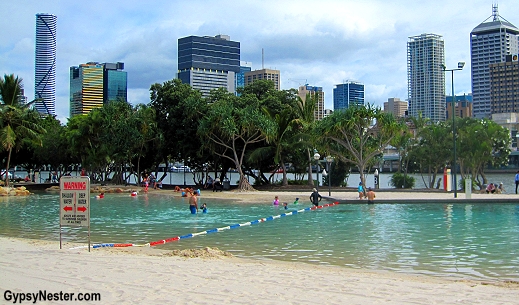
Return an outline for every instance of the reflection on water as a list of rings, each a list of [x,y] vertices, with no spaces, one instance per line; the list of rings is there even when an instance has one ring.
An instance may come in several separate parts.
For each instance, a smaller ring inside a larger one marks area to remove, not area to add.
[[[273,259],[329,265],[340,265],[352,267],[467,278],[519,280],[519,204],[432,204],[409,204],[341,205],[295,215],[258,224],[206,235],[199,236],[160,246],[165,249],[216,247],[239,256],[261,259]],[[286,211],[267,204],[238,204],[230,202],[205,200],[202,193],[200,201],[208,204],[208,214],[189,215],[187,199],[156,195],[141,195],[135,198],[126,195],[110,194],[107,198],[99,200],[91,199],[91,234],[93,243],[134,243],[139,244],[255,220],[272,215],[278,215]],[[59,240],[59,206],[58,195],[42,194],[26,197],[0,198],[0,235],[17,237]],[[87,243],[86,228],[63,228],[64,240]],[[289,211],[304,208],[304,205],[289,205]]]

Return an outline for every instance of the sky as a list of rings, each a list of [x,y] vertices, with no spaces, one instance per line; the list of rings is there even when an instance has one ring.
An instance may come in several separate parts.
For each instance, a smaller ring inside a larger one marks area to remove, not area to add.
[[[148,103],[150,85],[175,79],[177,70],[177,40],[190,35],[202,36],[229,35],[231,40],[240,42],[241,60],[252,65],[253,70],[262,69],[262,48],[264,53],[264,68],[281,70],[281,89],[297,88],[305,84],[322,87],[325,93],[325,108],[333,110],[333,87],[347,80],[359,81],[365,85],[365,102],[382,107],[389,97],[407,100],[407,44],[409,37],[429,33],[443,35],[447,69],[455,68],[460,60],[467,63],[464,70],[455,72],[454,78],[455,94],[471,93],[470,62],[470,31],[492,15],[492,1],[484,0],[389,1],[379,0],[257,1],[219,0],[162,1],[122,0],[59,1],[2,0],[0,6],[0,75],[14,74],[22,78],[26,96],[30,100],[34,99],[35,15],[40,12],[57,15],[56,116],[65,124],[69,115],[69,67],[89,62],[124,62],[128,77],[128,99],[131,104]],[[499,15],[519,28],[519,7],[516,0],[498,1]],[[446,76],[447,93],[451,92],[451,77]]]

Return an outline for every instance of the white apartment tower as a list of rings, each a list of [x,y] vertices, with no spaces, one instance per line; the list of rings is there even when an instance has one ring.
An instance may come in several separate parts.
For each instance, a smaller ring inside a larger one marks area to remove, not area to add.
[[[421,116],[425,118],[429,118],[432,122],[444,121],[446,116],[445,109],[445,76],[443,66],[445,61],[444,50],[444,42],[442,36],[434,34],[420,34],[422,35],[409,37],[407,48],[408,91],[409,115],[415,117]]]
[[[56,38],[57,16],[50,14],[36,14],[36,35],[35,58],[35,99],[39,99],[34,105],[35,109],[40,113],[48,115],[55,115],[56,89],[55,91],[56,81]]]
[[[489,118],[491,115],[491,91],[490,68],[491,64],[504,62],[506,55],[519,54],[519,29],[499,15],[497,5],[493,5],[493,14],[470,32],[472,90],[473,100],[473,116],[476,118]]]

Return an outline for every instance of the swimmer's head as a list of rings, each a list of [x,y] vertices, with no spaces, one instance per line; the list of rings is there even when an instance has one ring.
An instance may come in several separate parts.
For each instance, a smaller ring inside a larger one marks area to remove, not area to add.
[[[296,200],[299,200],[299,198],[296,198]]]
[[[313,188],[313,192],[317,192],[317,189],[315,188]]]

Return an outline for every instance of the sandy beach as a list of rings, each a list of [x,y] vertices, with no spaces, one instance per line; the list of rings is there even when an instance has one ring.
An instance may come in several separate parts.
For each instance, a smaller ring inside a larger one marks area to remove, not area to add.
[[[90,303],[109,304],[319,304],[518,304],[519,283],[503,282],[486,282],[411,275],[385,271],[363,270],[334,266],[323,266],[300,263],[245,259],[226,255],[215,249],[209,249],[204,253],[184,257],[170,251],[145,247],[93,249],[90,253],[86,248],[70,249],[78,245],[65,243],[62,250],[59,249],[59,241],[42,241],[0,237],[0,287],[2,291],[2,303],[14,303],[14,297],[24,297],[27,304],[32,303],[34,299],[28,300],[29,294],[45,291],[59,297],[48,304],[78,303],[75,298],[81,293],[96,293],[102,300]],[[225,192],[221,193],[203,192],[201,198],[223,198],[239,200],[246,202],[270,202],[277,194],[281,201],[293,201],[296,196],[308,201],[309,192]],[[421,193],[379,192],[376,198],[412,198],[442,199],[453,198],[451,193]],[[337,192],[334,197],[343,200],[356,199],[356,192]],[[508,198],[518,196],[509,194],[492,195],[486,194],[472,194],[473,197],[484,199],[501,197]],[[153,191],[167,194],[171,191]],[[64,300],[67,295],[73,302]]]

